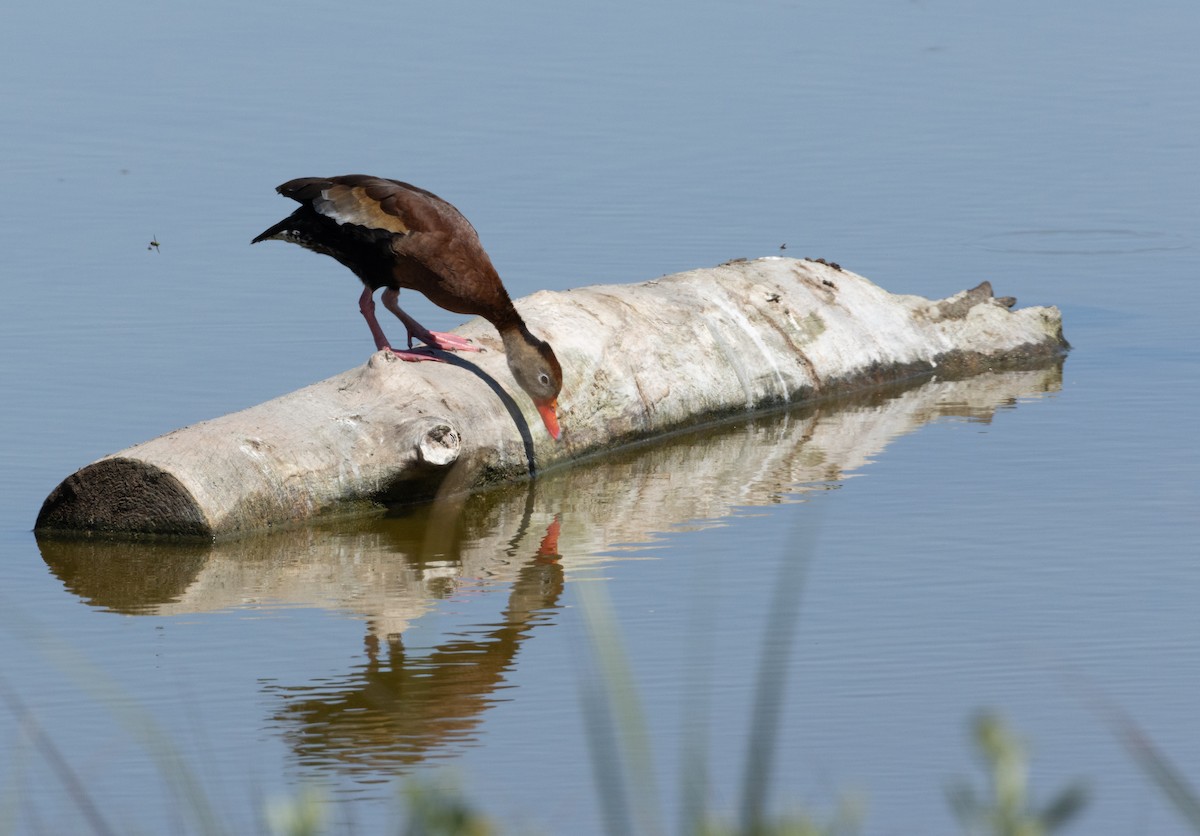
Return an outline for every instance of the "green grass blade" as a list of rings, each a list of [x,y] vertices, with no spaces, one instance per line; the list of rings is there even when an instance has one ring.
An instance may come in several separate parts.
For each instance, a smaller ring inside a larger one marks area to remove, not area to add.
[[[1194,832],[1200,833],[1200,797],[1177,768],[1157,746],[1122,712],[1110,706],[1109,713],[1126,748],[1148,776],[1169,799]]]
[[[1166,796],[1185,820],[1192,831],[1200,834],[1200,797],[1184,776],[1141,730],[1133,719],[1079,674],[1075,673],[1068,679],[1068,683],[1095,711],[1101,715],[1123,744],[1129,754],[1151,780]]]
[[[182,753],[150,713],[125,692],[119,684],[74,648],[13,608],[9,608],[3,615],[10,620],[19,619],[23,634],[34,638],[48,658],[54,659],[60,670],[74,680],[80,688],[106,707],[157,763],[160,773],[169,784],[178,798],[187,804],[201,833],[216,836],[228,833],[195,773],[187,764]]]
[[[796,535],[791,540],[798,545],[793,556],[783,555],[766,624],[747,751],[741,803],[741,830],[748,836],[762,832],[764,826],[769,782],[775,759],[775,749],[799,615],[803,589],[817,533],[817,514],[797,514]]]
[[[601,584],[581,583],[577,588],[596,669],[585,687],[585,713],[599,788],[609,813],[609,830],[615,835],[664,833],[658,809],[659,800],[645,720],[611,606]]]
[[[0,678],[0,697],[7,705],[10,711],[22,726],[38,750],[62,783],[68,795],[90,827],[99,836],[116,836],[117,832],[109,825],[78,776],[49,736],[43,730],[33,714],[7,685],[5,681]]]

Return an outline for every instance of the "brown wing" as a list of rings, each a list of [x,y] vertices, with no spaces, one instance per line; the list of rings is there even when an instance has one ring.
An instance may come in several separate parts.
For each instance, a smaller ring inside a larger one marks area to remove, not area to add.
[[[404,235],[416,232],[443,232],[461,234],[465,228],[472,235],[476,234],[472,226],[455,207],[430,192],[404,182],[365,175],[346,175],[332,178],[300,178],[278,186],[279,193],[312,207],[316,212],[341,224],[348,224]]]
[[[511,302],[473,226],[452,204],[425,190],[400,181],[363,175],[348,175],[331,178],[300,178],[279,186],[279,193],[312,207],[316,212],[337,222],[391,234],[390,248],[397,258],[394,267],[394,279],[401,286],[419,290],[440,306],[457,312],[506,317],[512,312]]]

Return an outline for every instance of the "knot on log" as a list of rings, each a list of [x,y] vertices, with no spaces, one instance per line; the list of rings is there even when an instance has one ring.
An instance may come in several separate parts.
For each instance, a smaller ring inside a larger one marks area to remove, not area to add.
[[[367,362],[367,366],[372,370],[377,370],[381,368],[385,368],[396,361],[396,357],[391,352],[382,350],[376,352],[370,356]]]
[[[450,465],[458,459],[461,447],[461,440],[457,431],[446,423],[439,423],[429,428],[422,434],[417,443],[416,449],[419,460],[424,464],[437,467],[444,467]]]

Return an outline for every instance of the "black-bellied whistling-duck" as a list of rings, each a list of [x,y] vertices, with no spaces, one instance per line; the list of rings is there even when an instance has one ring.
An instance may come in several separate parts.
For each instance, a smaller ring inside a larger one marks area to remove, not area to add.
[[[352,271],[365,284],[359,306],[378,348],[407,361],[436,360],[436,356],[411,348],[414,337],[432,348],[454,351],[479,351],[465,338],[427,330],[398,307],[399,288],[418,290],[440,307],[458,313],[483,316],[500,332],[509,367],[516,381],[529,394],[552,437],[560,438],[556,401],[562,385],[562,370],[550,345],[531,334],[515,308],[473,226],[454,206],[430,192],[403,182],[364,175],[348,175],[329,178],[299,178],[280,185],[276,191],[302,204],[294,213],[254,238],[251,243],[272,239],[287,241],[332,257]],[[406,325],[409,350],[392,349],[375,316],[373,292],[383,287],[382,303]]]

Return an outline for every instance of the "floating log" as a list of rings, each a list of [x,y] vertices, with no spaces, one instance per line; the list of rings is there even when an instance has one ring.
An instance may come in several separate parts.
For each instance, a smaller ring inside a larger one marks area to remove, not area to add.
[[[559,402],[563,439],[554,442],[508,371],[499,337],[484,320],[472,320],[456,331],[486,349],[482,354],[444,355],[447,363],[406,363],[379,351],[364,365],[252,408],[180,429],[101,459],[68,476],[46,499],[35,526],[40,532],[189,535],[216,539],[324,515],[359,512],[520,479],[555,465],[734,414],[820,398],[927,373],[956,374],[1018,366],[1065,351],[1060,312],[1053,306],[1012,310],[1013,300],[994,298],[988,282],[941,301],[888,293],[860,276],[820,261],[766,258],[728,263],[633,285],[596,286],[562,292],[540,292],[517,302],[532,330],[554,345],[566,376]]]

